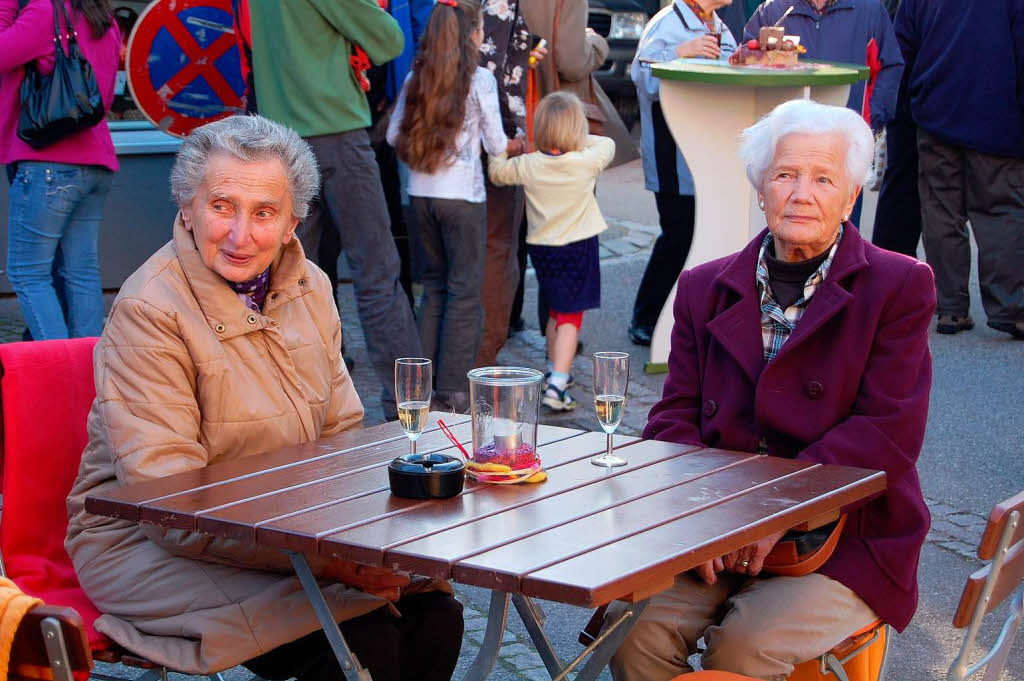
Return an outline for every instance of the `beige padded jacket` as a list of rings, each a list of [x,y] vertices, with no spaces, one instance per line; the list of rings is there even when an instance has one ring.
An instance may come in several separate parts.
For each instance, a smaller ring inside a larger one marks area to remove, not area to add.
[[[202,263],[192,236],[178,218],[170,241],[126,281],[115,302],[93,358],[97,396],[88,419],[89,442],[83,454],[79,475],[67,502],[70,521],[66,545],[85,591],[104,614],[95,623],[96,629],[128,649],[168,668],[192,674],[207,674],[233,666],[315,630],[319,626],[284,553],[182,530],[169,530],[93,515],[83,509],[88,494],[312,440],[360,426],[364,411],[340,355],[341,326],[326,275],[306,260],[297,238],[284,246],[273,265],[270,291],[262,314],[250,311],[220,277]],[[334,583],[323,590],[339,622],[383,606],[384,600]],[[315,571],[324,564],[311,560]]]

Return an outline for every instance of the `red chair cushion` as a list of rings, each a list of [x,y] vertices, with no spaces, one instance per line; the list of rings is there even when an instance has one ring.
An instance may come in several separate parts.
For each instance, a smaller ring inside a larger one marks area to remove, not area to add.
[[[93,649],[110,645],[109,640],[94,631],[92,624],[100,614],[81,588],[64,544],[68,524],[66,499],[77,476],[81,455],[87,441],[86,421],[95,393],[91,358],[97,338],[0,344],[0,362],[3,372],[0,394],[3,422],[3,507],[0,519],[0,548],[8,575],[24,591],[53,605],[73,607],[83,617]]]

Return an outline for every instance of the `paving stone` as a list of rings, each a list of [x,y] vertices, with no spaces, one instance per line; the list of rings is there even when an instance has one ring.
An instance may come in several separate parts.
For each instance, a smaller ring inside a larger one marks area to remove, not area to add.
[[[538,653],[534,652],[529,654],[519,655],[509,658],[502,656],[502,660],[511,665],[518,670],[532,669],[544,667],[543,661]]]
[[[619,238],[603,242],[602,245],[613,252],[618,255],[625,255],[634,253],[638,250],[637,246],[624,238]]]
[[[604,259],[616,256],[616,254],[609,249],[603,245],[599,245],[599,259]]]
[[[528,681],[550,681],[550,676],[545,668],[538,669],[525,669],[519,671],[520,676]]]
[[[974,558],[976,555],[976,547],[961,541],[952,540],[950,541],[939,542],[938,545],[959,555],[966,558]]]
[[[644,248],[650,246],[653,240],[653,236],[648,234],[633,232],[624,236],[624,239],[632,243],[639,248]]]
[[[473,619],[465,618],[465,631],[478,631],[486,629],[487,620],[484,618],[471,618]]]

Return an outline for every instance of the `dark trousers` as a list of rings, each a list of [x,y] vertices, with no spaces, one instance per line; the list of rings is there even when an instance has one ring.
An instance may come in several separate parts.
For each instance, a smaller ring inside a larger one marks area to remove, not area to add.
[[[308,138],[319,163],[322,175],[322,188],[307,217],[296,231],[307,254],[318,254],[322,232],[336,229],[352,275],[357,307],[372,365],[383,387],[382,400],[386,417],[391,418],[396,414],[393,391],[394,361],[397,357],[421,356],[421,348],[409,302],[399,282],[399,259],[389,226],[389,219],[378,167],[365,129]]]
[[[661,231],[654,244],[651,255],[640,284],[634,305],[632,323],[636,326],[653,329],[669,294],[684,266],[693,239],[695,216],[695,196],[661,192],[655,194]]]
[[[374,681],[448,681],[452,677],[459,655],[464,627],[461,604],[447,593],[431,592],[402,598],[396,605],[402,617],[394,617],[384,607],[362,616],[340,623],[340,628],[350,648],[362,666],[368,669]],[[299,681],[342,681],[344,675],[323,631],[319,630],[242,664],[250,671],[269,681],[281,681],[295,677]]]
[[[918,191],[918,169],[917,128],[909,114],[901,114],[898,109],[896,118],[886,126],[886,167],[877,204],[872,241],[876,246],[916,258],[918,245],[921,235],[921,207]]]
[[[481,301],[486,244],[486,204],[460,200],[412,197],[416,218],[414,234],[418,264],[423,291],[419,312],[419,332],[424,356],[433,359],[437,394],[444,400],[459,394],[468,394],[467,372],[474,367],[479,350],[483,326],[483,309]]]
[[[922,129],[918,129],[919,188],[922,211],[923,242],[928,263],[935,273],[939,315],[967,316],[969,309],[968,283],[971,267],[971,253],[966,224],[969,219],[978,247],[978,273],[983,305],[989,322],[1013,324],[1024,320],[1024,159],[990,155],[944,142]]]
[[[497,365],[497,354],[507,339],[509,320],[519,278],[519,234],[524,212],[524,195],[521,186],[499,187],[487,182],[486,220],[487,224],[486,249],[482,299],[485,321],[477,362],[479,366]]]

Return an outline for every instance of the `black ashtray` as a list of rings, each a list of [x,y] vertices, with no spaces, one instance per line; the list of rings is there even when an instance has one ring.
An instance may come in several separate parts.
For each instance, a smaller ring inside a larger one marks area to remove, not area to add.
[[[458,494],[463,490],[465,475],[465,463],[460,459],[446,454],[433,453],[424,455],[416,454],[408,454],[395,458],[389,463],[388,472],[391,492],[396,496],[414,499],[449,498]]]

